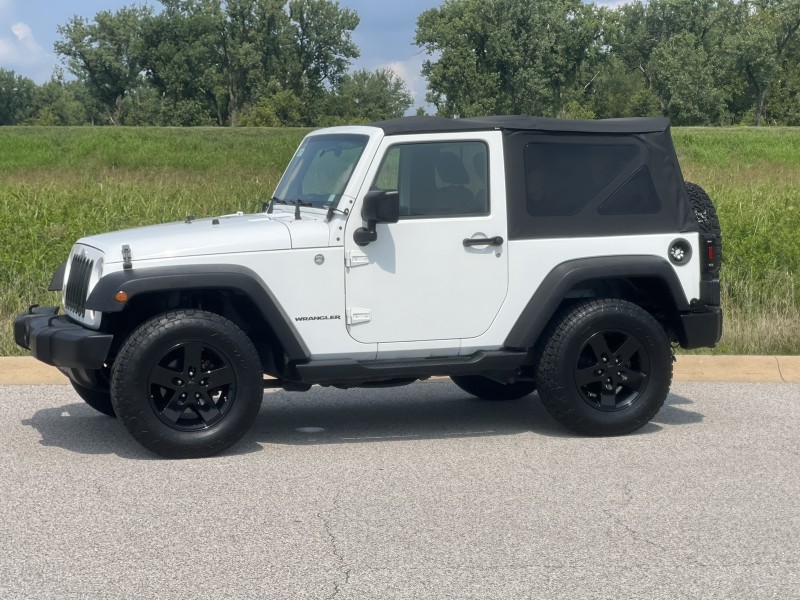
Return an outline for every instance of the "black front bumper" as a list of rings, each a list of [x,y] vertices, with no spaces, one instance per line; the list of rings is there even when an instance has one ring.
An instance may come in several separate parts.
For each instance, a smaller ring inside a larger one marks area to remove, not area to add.
[[[681,314],[681,331],[679,331],[679,339],[681,347],[685,349],[712,348],[719,342],[722,332],[723,317],[721,308],[714,306],[707,306],[705,311]]]
[[[14,330],[15,340],[18,345],[30,350],[34,357],[48,364],[64,368],[98,369],[103,367],[113,340],[113,336],[84,328],[80,325],[71,321],[65,316],[57,316],[57,307],[34,308],[28,313],[19,315],[14,322]]]

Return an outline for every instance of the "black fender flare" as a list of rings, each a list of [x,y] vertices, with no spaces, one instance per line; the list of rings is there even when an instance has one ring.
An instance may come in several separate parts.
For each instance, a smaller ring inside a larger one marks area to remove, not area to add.
[[[640,256],[616,256],[596,257],[567,261],[558,265],[551,270],[534,293],[509,333],[505,341],[505,347],[521,349],[534,347],[544,329],[555,314],[568,292],[578,284],[594,280],[650,277],[662,280],[667,286],[678,311],[689,311],[690,306],[676,272],[667,259],[657,256],[644,255]]]
[[[232,265],[195,265],[128,269],[103,276],[88,297],[86,303],[86,309],[107,313],[122,312],[127,304],[115,300],[116,293],[121,290],[127,294],[129,300],[141,294],[156,292],[190,290],[230,290],[238,292],[250,298],[266,322],[270,324],[289,358],[293,360],[308,360],[310,352],[275,296],[259,276],[249,268]]]

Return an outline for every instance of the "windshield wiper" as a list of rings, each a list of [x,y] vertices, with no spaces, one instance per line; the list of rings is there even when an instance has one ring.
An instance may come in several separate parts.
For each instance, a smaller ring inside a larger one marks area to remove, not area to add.
[[[284,205],[288,204],[286,201],[273,196],[268,202],[262,201],[262,211],[266,210],[266,214],[272,214],[273,210],[274,204],[284,204]]]
[[[295,206],[295,220],[301,220],[300,209],[302,207],[313,207],[313,202],[298,199],[294,200],[284,200],[276,197],[272,197],[267,205],[267,214],[272,214],[274,204],[291,205]]]

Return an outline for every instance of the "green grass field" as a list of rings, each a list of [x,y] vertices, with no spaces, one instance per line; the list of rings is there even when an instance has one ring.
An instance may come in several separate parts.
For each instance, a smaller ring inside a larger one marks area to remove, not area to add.
[[[0,355],[22,354],[13,342],[10,323],[30,303],[57,304],[61,295],[45,292],[55,267],[65,258],[73,242],[81,236],[121,228],[201,216],[257,210],[261,199],[271,196],[279,176],[306,130],[290,129],[235,129],[105,128],[0,128]],[[724,231],[723,289],[726,315],[725,336],[716,352],[800,354],[800,129],[676,128],[674,135],[685,177],[704,186],[717,204]]]

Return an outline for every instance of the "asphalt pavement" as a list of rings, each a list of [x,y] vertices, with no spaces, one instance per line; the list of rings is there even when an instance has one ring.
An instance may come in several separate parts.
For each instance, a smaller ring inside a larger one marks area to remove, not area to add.
[[[267,392],[256,426],[230,453],[192,462],[159,460],[136,444],[117,421],[94,412],[66,385],[1,386],[5,412],[0,429],[0,599],[120,598],[417,599],[568,598],[717,599],[800,598],[800,384],[676,383],[663,411],[637,434],[616,438],[583,438],[566,432],[546,414],[535,394],[519,401],[497,403],[473,400],[449,382],[435,381],[387,390],[334,390],[314,387],[310,393]]]

